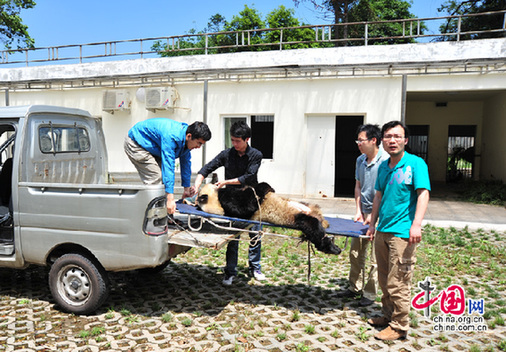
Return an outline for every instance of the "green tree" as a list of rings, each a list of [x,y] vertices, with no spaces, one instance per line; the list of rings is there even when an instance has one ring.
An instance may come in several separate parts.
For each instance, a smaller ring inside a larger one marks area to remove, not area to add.
[[[28,32],[28,27],[22,21],[20,14],[21,9],[27,9],[32,8],[37,4],[32,0],[0,0],[0,40],[3,44],[5,48],[10,49],[12,48],[12,44],[16,43],[18,48],[34,48],[34,41],[30,36]]]
[[[317,11],[331,13],[327,18],[332,18],[335,24],[349,24],[342,26],[335,26],[333,29],[333,38],[342,40],[347,45],[362,45],[363,41],[349,41],[349,39],[363,39],[365,36],[365,27],[363,23],[353,24],[359,22],[383,21],[414,18],[415,16],[410,13],[411,2],[406,0],[293,0],[297,7],[301,2],[308,2],[312,3]],[[402,36],[403,32],[403,28],[401,23],[386,23],[382,24],[373,24],[368,26],[368,37],[372,39],[372,43],[377,44],[391,44],[413,42],[413,39],[405,38],[391,38]],[[422,25],[422,33],[426,27]]]
[[[269,31],[265,32],[265,42],[270,43],[274,43],[278,42],[282,39],[283,43],[292,43],[283,45],[283,49],[295,49],[328,46],[326,43],[314,43],[315,37],[315,31],[311,28],[290,28],[303,26],[306,24],[300,23],[298,19],[294,17],[295,11],[294,9],[289,9],[282,5],[279,6],[279,7],[268,14],[266,20],[268,27],[272,29],[277,28],[288,28],[288,29]]]
[[[231,44],[236,43],[240,46],[245,45],[250,45],[257,46],[252,50],[266,50],[261,46],[264,42],[264,32],[259,30],[265,28],[265,23],[262,19],[258,11],[245,5],[243,10],[237,15],[233,16],[232,20],[225,25],[225,29],[228,31],[249,31],[244,35],[244,39],[241,35],[240,37],[234,34],[228,35],[229,39],[227,43]],[[247,48],[238,47],[237,51],[251,50],[251,47]]]
[[[151,48],[152,51],[156,51],[160,56],[165,57],[181,56],[203,54],[205,49],[204,38],[200,35],[204,32],[198,32],[194,29],[190,29],[185,35],[180,37],[174,38],[169,38],[168,42],[164,42],[158,41],[153,44]]]
[[[390,0],[377,0],[373,1],[367,0],[360,0],[350,11],[348,18],[352,22],[360,22],[365,21],[369,22],[382,21],[389,21],[393,20],[415,18],[415,17],[409,10],[411,5],[408,1]],[[403,28],[402,22],[388,22],[386,23],[375,23],[368,25],[368,36],[372,44],[397,44],[414,42],[414,38],[400,38],[404,33],[409,34],[408,29]],[[365,35],[363,25],[356,25],[350,35],[357,38],[363,38]],[[427,28],[422,24],[421,28],[422,32]],[[362,43],[356,43],[361,45]]]
[[[296,6],[297,6],[303,2],[310,2],[314,7],[315,11],[321,14],[324,19],[329,20],[336,24],[339,23],[349,23],[349,13],[352,8],[360,1],[358,0],[293,0]]]
[[[279,44],[271,45],[273,43],[279,43],[282,38],[283,43],[290,42],[290,44],[283,44],[283,49],[288,49],[332,46],[328,43],[324,42],[315,43],[315,31],[311,28],[290,28],[303,26],[294,15],[295,11],[281,5],[267,15],[264,21],[258,11],[247,6],[229,22],[220,14],[212,15],[206,27],[201,31],[192,28],[183,38],[169,38],[169,42],[158,41],[152,46],[152,50],[157,52],[162,57],[201,54],[205,53],[206,43],[207,42],[207,54],[252,50],[257,51],[279,48]],[[264,29],[273,29],[272,31]],[[282,32],[279,28],[283,28]]]
[[[245,5],[245,8],[237,15],[232,18],[231,22],[227,22],[223,16],[219,14],[212,15],[205,30],[199,31],[192,29],[188,32],[188,37],[177,39],[178,46],[171,46],[170,44],[159,42],[154,43],[152,50],[157,52],[163,57],[202,54],[204,54],[207,40],[207,47],[213,49],[207,50],[209,54],[240,51],[252,49],[248,45],[256,45],[255,50],[265,50],[266,48],[260,46],[263,42],[263,32],[254,30],[263,29],[265,24],[262,20],[258,11]],[[237,31],[245,31],[248,30],[253,30],[244,36],[244,38],[228,32]],[[193,51],[188,49],[193,47]],[[243,45],[244,40],[244,47],[240,47]]]
[[[437,10],[451,16],[458,15],[465,15],[474,14],[492,11],[506,10],[506,0],[468,0],[464,1],[452,0],[448,0]],[[502,29],[505,13],[500,14],[462,17],[461,24],[461,32],[486,31]],[[495,32],[481,33],[464,35],[459,39],[477,39],[482,38],[505,37],[506,33],[502,31]],[[458,33],[458,18],[452,18],[439,27],[442,34],[449,33]],[[438,41],[452,41],[458,38],[454,35],[437,37]]]

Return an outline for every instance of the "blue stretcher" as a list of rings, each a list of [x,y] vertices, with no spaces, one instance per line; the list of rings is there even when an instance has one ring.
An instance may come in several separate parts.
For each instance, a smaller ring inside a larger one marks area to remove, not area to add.
[[[349,237],[364,238],[368,228],[367,226],[352,220],[339,218],[325,217],[330,226],[326,229],[326,233],[330,235],[336,235]],[[235,221],[243,223],[277,227],[287,227],[269,223],[224,216],[208,213],[201,210],[194,206],[178,202],[176,204],[178,213],[182,214],[204,218],[209,219],[218,219],[231,222],[235,222]],[[199,230],[197,229],[192,229],[193,230]]]

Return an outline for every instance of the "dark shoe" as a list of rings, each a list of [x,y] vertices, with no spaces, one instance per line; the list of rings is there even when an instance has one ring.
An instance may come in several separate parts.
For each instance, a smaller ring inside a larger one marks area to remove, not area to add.
[[[362,297],[359,302],[359,305],[364,307],[367,306],[368,306],[374,303],[374,301],[369,299],[365,297]]]
[[[391,341],[401,339],[405,339],[407,334],[407,332],[405,331],[394,329],[389,326],[388,327],[375,335],[375,338],[381,340]]]
[[[337,297],[344,298],[354,298],[360,295],[359,293],[351,291],[352,290],[346,289],[348,290],[344,290],[336,293]]]
[[[384,327],[389,325],[390,320],[385,317],[386,316],[383,316],[379,317],[374,317],[367,320],[369,321],[367,321],[370,325],[378,327]]]

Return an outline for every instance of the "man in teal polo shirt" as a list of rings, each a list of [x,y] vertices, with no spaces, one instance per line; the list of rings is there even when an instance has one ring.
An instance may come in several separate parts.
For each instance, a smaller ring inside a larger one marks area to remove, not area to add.
[[[375,239],[375,251],[378,269],[378,281],[383,293],[382,300],[382,308],[383,316],[371,318],[367,321],[372,325],[386,328],[374,336],[379,340],[395,340],[405,338],[409,329],[409,315],[411,296],[411,283],[416,256],[416,246],[421,240],[421,224],[427,208],[429,199],[430,183],[427,165],[422,159],[405,151],[409,135],[408,128],[398,121],[391,121],[382,127],[383,148],[391,157],[382,163],[379,168],[375,187],[376,191],[372,210],[370,227],[367,232],[371,239]]]

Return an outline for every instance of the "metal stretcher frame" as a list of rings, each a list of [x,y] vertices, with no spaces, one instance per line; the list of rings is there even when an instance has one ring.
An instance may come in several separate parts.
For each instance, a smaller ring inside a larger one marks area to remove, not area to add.
[[[330,226],[326,229],[326,233],[330,235],[335,235],[360,238],[368,238],[366,234],[368,227],[360,223],[347,219],[329,217],[325,217]],[[231,217],[208,213],[198,209],[194,206],[182,203],[176,203],[178,213],[208,219],[218,219],[227,221],[231,223],[236,221],[238,222],[256,225],[278,227],[291,228],[289,227],[270,223]],[[198,231],[198,228],[192,228],[189,221],[190,230]],[[240,229],[241,231],[245,231],[244,229]],[[232,229],[227,227],[226,229]]]

